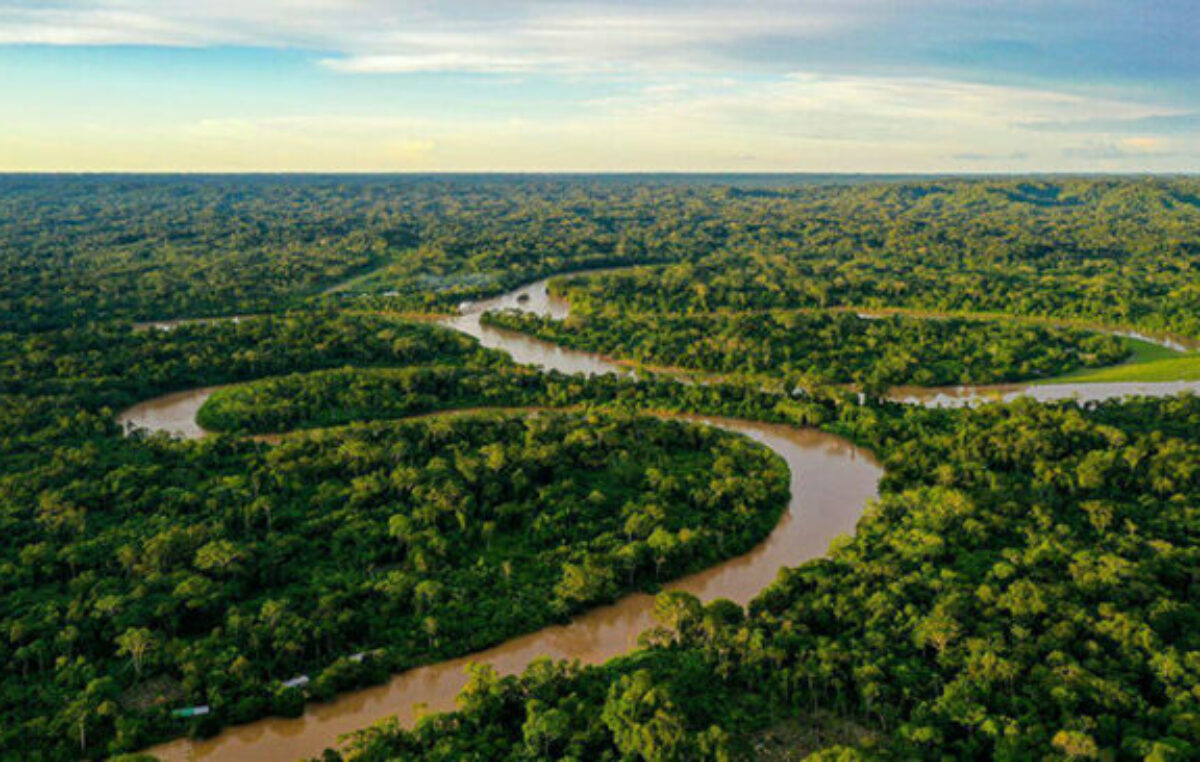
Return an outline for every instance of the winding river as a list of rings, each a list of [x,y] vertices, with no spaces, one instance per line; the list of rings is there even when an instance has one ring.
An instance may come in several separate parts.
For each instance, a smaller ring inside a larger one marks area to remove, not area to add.
[[[165,760],[294,760],[318,755],[342,735],[394,714],[407,724],[413,722],[418,704],[430,712],[454,709],[454,698],[466,682],[464,667],[469,663],[490,663],[502,674],[519,672],[538,657],[576,659],[589,664],[604,662],[633,648],[639,634],[653,625],[653,597],[636,593],[578,617],[565,626],[554,626],[508,641],[487,651],[397,674],[385,685],[341,695],[328,702],[309,704],[303,716],[295,719],[272,718],[227,729],[215,738],[202,741],[179,740],[146,751]],[[874,497],[882,470],[872,455],[835,436],[817,431],[731,419],[684,417],[689,420],[742,434],[774,450],[786,460],[791,474],[789,508],[769,537],[751,552],[670,584],[668,588],[689,591],[705,601],[723,597],[744,605],[773,580],[782,566],[793,566],[824,554],[833,538],[852,532],[867,503]],[[508,351],[516,361],[570,373],[630,373],[628,367],[592,353],[567,349],[517,333],[483,325],[479,317],[488,310],[512,308],[563,318],[569,305],[548,295],[547,279],[532,283],[497,298],[464,304],[457,316],[441,320],[443,324],[477,338],[484,346]],[[1087,400],[1134,394],[1166,395],[1200,387],[1200,382],[1185,383],[1020,385],[978,388],[897,390],[895,399],[925,405],[960,405],[1027,394],[1041,400],[1072,398]],[[196,412],[218,386],[164,396],[127,409],[119,416],[124,425],[196,438],[205,434],[194,421]]]
[[[595,353],[568,349],[516,332],[481,324],[483,312],[514,308],[562,320],[569,314],[569,302],[549,294],[548,277],[492,299],[464,304],[458,316],[442,320],[443,324],[477,338],[484,346],[508,351],[517,362],[570,373],[632,373],[629,366]],[[1170,396],[1188,390],[1200,393],[1200,381],[1172,382],[1083,383],[1037,384],[1021,383],[980,386],[936,387],[899,387],[892,390],[892,400],[912,404],[954,407],[997,401],[1008,401],[1025,396],[1044,402],[1060,400],[1095,401],[1132,396]],[[1095,327],[1095,330],[1138,339],[1179,351],[1196,350],[1197,344],[1174,337],[1159,337],[1136,332]],[[568,274],[554,278],[572,277]]]
[[[537,657],[576,659],[588,664],[601,663],[635,648],[638,635],[653,626],[653,596],[634,593],[609,606],[593,609],[564,626],[553,626],[509,641],[483,652],[401,673],[383,685],[341,695],[326,703],[309,703],[303,716],[295,719],[271,718],[227,729],[217,737],[203,741],[179,740],[147,751],[165,760],[296,760],[319,755],[323,749],[335,745],[339,736],[395,714],[407,725],[415,719],[414,706],[423,703],[428,711],[453,710],[455,697],[466,682],[465,666],[469,663],[490,663],[502,674],[518,673]],[[865,505],[874,495],[882,470],[872,456],[841,439],[818,431],[725,419],[695,418],[691,420],[742,434],[767,446],[785,458],[790,470],[790,501],[787,512],[767,539],[749,553],[672,583],[667,588],[688,591],[705,601],[723,597],[744,605],[772,581],[782,566],[793,566],[823,554],[834,537],[851,533]]]

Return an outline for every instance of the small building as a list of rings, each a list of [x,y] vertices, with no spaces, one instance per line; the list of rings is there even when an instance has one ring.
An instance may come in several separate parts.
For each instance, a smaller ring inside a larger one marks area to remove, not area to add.
[[[186,719],[210,714],[211,709],[209,705],[199,705],[195,706],[177,709],[172,711],[171,715],[173,718]]]
[[[301,675],[283,682],[282,685],[285,688],[292,688],[301,689],[305,687],[309,684],[310,680],[309,676],[305,675]]]

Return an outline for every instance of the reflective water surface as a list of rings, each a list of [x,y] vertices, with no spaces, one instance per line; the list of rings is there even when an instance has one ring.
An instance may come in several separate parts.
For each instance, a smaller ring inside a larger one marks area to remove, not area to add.
[[[517,673],[538,657],[577,659],[585,663],[600,663],[635,648],[638,635],[653,625],[653,597],[637,593],[587,613],[564,626],[555,626],[511,640],[487,651],[401,673],[382,686],[344,694],[327,703],[309,705],[304,716],[294,719],[272,718],[228,729],[214,739],[196,742],[181,740],[148,751],[165,760],[294,760],[317,755],[342,735],[394,714],[407,724],[414,720],[414,706],[421,703],[430,711],[454,709],[454,698],[466,682],[465,665],[486,661],[502,673]],[[817,431],[731,420],[695,418],[691,419],[745,435],[777,451],[789,464],[791,497],[787,511],[768,539],[747,554],[675,582],[667,587],[690,592],[707,601],[724,597],[745,604],[777,577],[778,570],[824,554],[832,538],[851,533],[867,502],[874,496],[882,470],[871,455],[837,437]]]
[[[483,325],[480,320],[484,312],[514,309],[559,319],[565,318],[569,313],[569,303],[548,293],[548,278],[521,287],[497,298],[461,304],[460,315],[440,321],[444,325],[476,338],[483,346],[508,352],[516,362],[571,374],[601,375],[606,373],[629,374],[630,369],[598,354],[565,348],[514,331]]]
[[[195,439],[204,436],[206,432],[196,422],[196,414],[204,402],[221,386],[215,386],[177,392],[145,401],[123,411],[117,418],[126,431],[137,428],[155,432],[164,432],[187,439]]]
[[[1011,401],[1020,397],[1028,397],[1038,401],[1074,400],[1078,402],[1100,401],[1135,396],[1166,397],[1189,391],[1200,393],[1200,380],[1174,382],[1073,383],[1037,385],[1019,384],[933,388],[911,387],[895,387],[890,392],[891,399],[901,402],[936,407],[961,407],[991,402]]]
[[[481,315],[487,311],[513,308],[561,319],[569,314],[569,303],[548,294],[548,278],[524,286],[496,298],[463,304],[458,315],[438,322],[476,338],[486,347],[505,350],[518,362],[567,373],[602,374],[607,373],[630,374],[630,368],[598,354],[566,348],[512,331],[481,325]],[[895,387],[890,394],[892,400],[930,406],[958,407],[995,401],[1009,401],[1020,396],[1028,396],[1039,401],[1072,399],[1084,402],[1138,395],[1169,396],[1188,390],[1200,393],[1200,381],[1182,382],[1073,383],[1039,385],[1023,384],[926,388],[922,387]],[[190,437],[202,436],[203,432],[194,422],[194,414],[216,387],[182,392],[145,402],[121,413],[121,423],[153,430],[166,430]],[[1180,350],[1195,348],[1196,344],[1179,339],[1159,337],[1130,332],[1119,334],[1142,339]]]
[[[166,760],[293,760],[317,755],[342,735],[394,714],[411,724],[417,704],[433,712],[454,708],[454,698],[467,680],[463,667],[472,662],[489,662],[501,673],[517,673],[537,657],[577,659],[585,663],[600,663],[634,648],[638,635],[652,626],[652,597],[638,593],[579,617],[567,625],[552,627],[514,639],[480,653],[408,671],[381,686],[346,694],[324,704],[310,704],[302,718],[272,718],[228,729],[214,739],[196,742],[181,740],[148,751]],[[689,418],[751,437],[785,457],[791,472],[791,498],[787,512],[767,540],[747,554],[668,585],[707,600],[724,597],[744,605],[775,578],[779,570],[822,555],[836,536],[850,533],[876,490],[882,471],[872,456],[838,437],[820,432],[737,420]],[[547,278],[494,299],[464,304],[459,315],[440,322],[479,339],[485,346],[505,350],[519,362],[570,373],[629,373],[629,369],[597,354],[567,349],[513,332],[481,325],[480,316],[488,310],[514,308],[559,318],[567,316],[568,304],[547,294]],[[893,398],[914,404],[958,406],[1025,395],[1039,400],[1112,398],[1131,394],[1168,395],[1187,389],[1200,390],[1200,382],[1182,383],[1022,385],[948,389],[895,389]],[[190,438],[204,435],[194,420],[196,411],[217,387],[187,391],[145,402],[120,414],[123,424],[154,430],[165,430]]]

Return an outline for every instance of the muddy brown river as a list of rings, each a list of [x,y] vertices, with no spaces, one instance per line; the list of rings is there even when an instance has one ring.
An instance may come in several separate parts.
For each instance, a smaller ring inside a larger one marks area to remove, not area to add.
[[[569,315],[569,302],[549,295],[547,278],[493,299],[464,304],[459,316],[442,321],[446,325],[476,338],[486,347],[508,351],[517,362],[570,373],[602,374],[607,372],[630,374],[630,368],[598,354],[568,349],[515,332],[481,324],[483,312],[513,308],[561,319]],[[1185,382],[1075,383],[1035,385],[1027,384],[923,388],[919,387],[900,387],[892,390],[892,400],[913,404],[954,407],[997,401],[1009,401],[1025,395],[1039,401],[1074,400],[1084,402],[1135,396],[1170,396],[1188,390],[1200,393],[1200,381]],[[1115,334],[1139,339],[1180,351],[1192,351],[1200,347],[1197,343],[1174,337],[1164,337],[1114,329]]]
[[[272,718],[228,729],[213,739],[202,741],[179,740],[147,751],[165,760],[205,760],[222,761],[295,760],[319,755],[323,749],[336,744],[338,737],[395,714],[405,725],[413,722],[415,705],[423,704],[427,712],[454,709],[454,699],[466,682],[465,666],[470,663],[490,663],[502,674],[518,673],[537,657],[576,659],[589,664],[601,663],[635,648],[638,635],[653,625],[653,596],[633,594],[612,605],[595,609],[562,626],[554,626],[514,639],[486,651],[401,673],[382,686],[344,694],[328,702],[310,704],[302,718],[291,719]],[[723,597],[744,605],[775,579],[781,567],[795,565],[823,554],[834,537],[851,533],[867,502],[874,496],[882,470],[872,456],[837,437],[821,432],[734,420],[694,418],[698,422],[740,433],[773,449],[788,461],[791,497],[787,512],[766,540],[749,553],[668,585],[668,589],[685,590],[706,601]]]
[[[483,346],[508,352],[517,362],[566,373],[602,374],[607,373],[630,374],[630,368],[598,354],[566,348],[519,333],[481,324],[483,312],[513,308],[561,319],[569,314],[569,304],[548,294],[548,278],[518,288],[499,297],[462,305],[459,315],[439,321],[444,325],[476,338]],[[1200,393],[1200,381],[1163,382],[1030,384],[925,388],[899,387],[892,390],[891,396],[895,401],[932,406],[960,406],[997,401],[1008,401],[1024,395],[1043,402],[1070,399],[1085,402],[1139,395],[1150,396],[1171,396],[1187,390]],[[163,430],[189,437],[201,436],[203,432],[195,423],[195,413],[214,389],[210,388],[178,393],[147,401],[124,411],[119,418],[123,424],[155,431]],[[1188,349],[1180,340],[1127,332],[1117,332],[1173,348]]]
[[[488,662],[503,674],[518,673],[537,657],[576,659],[589,664],[602,662],[634,649],[638,635],[653,625],[653,597],[637,593],[576,618],[567,625],[551,627],[506,642],[488,650],[396,675],[385,685],[341,695],[329,702],[309,704],[303,717],[292,719],[271,718],[227,730],[206,741],[179,740],[146,751],[170,762],[192,759],[226,762],[299,759],[318,755],[343,735],[393,715],[410,725],[419,706],[431,712],[453,709],[455,697],[466,682],[465,665]],[[751,552],[666,586],[687,591],[706,601],[723,597],[744,605],[777,577],[780,567],[793,566],[824,554],[834,538],[850,533],[876,490],[882,471],[872,455],[835,436],[816,431],[737,420],[694,417],[687,419],[742,434],[774,450],[786,460],[791,473],[789,508],[771,535]],[[515,308],[563,318],[569,305],[549,296],[544,279],[494,299],[462,305],[459,315],[442,323],[478,339],[485,346],[509,352],[515,361],[570,373],[629,373],[629,369],[595,354],[562,348],[521,334],[482,325],[479,317],[488,310]],[[1040,400],[1105,398],[1130,394],[1163,395],[1200,387],[1200,383],[1076,384],[948,389],[896,389],[895,399],[926,405],[961,405],[1028,394]],[[121,414],[122,424],[196,439],[205,433],[195,422],[196,412],[217,386],[174,394],[139,404]]]

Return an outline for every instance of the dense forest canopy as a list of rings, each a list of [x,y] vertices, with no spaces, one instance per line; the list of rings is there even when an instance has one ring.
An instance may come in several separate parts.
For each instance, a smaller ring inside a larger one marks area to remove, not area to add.
[[[854,746],[827,750],[808,759],[1192,759],[1199,753],[1200,611],[1196,604],[1200,573],[1197,512],[1200,496],[1200,399],[1149,400],[1107,404],[1086,409],[1021,403],[958,412],[847,407],[835,426],[886,453],[888,472],[881,501],[860,523],[855,536],[823,559],[786,572],[743,613],[676,593],[659,597],[660,628],[643,637],[644,651],[606,665],[580,670],[564,665],[537,665],[518,678],[477,673],[455,715],[431,718],[410,732],[386,724],[363,734],[346,755],[350,759],[718,759],[746,753],[749,734],[798,714],[817,719],[827,738],[856,737]],[[1192,422],[1180,435],[1164,434],[1178,419]]]
[[[155,696],[214,707],[222,723],[251,721],[267,712],[297,714],[305,697],[279,684],[296,674],[312,673],[315,698],[378,680],[393,671],[491,645],[637,586],[708,565],[722,555],[749,548],[772,528],[786,499],[785,470],[768,452],[714,429],[637,418],[544,414],[531,417],[489,416],[334,430],[269,447],[218,441],[197,446],[138,439],[105,451],[89,447],[61,450],[49,468],[0,481],[0,500],[27,510],[5,515],[3,583],[5,650],[10,676],[3,691],[4,747],[36,757],[69,756],[87,748],[133,750],[177,727]],[[355,663],[345,658],[366,651],[371,658]]]
[[[853,382],[864,388],[879,389],[894,385],[939,386],[961,384],[981,384],[1059,376],[1078,368],[1114,365],[1129,354],[1119,337],[1086,334],[1078,330],[1000,322],[861,316],[850,313],[775,311],[767,313],[632,313],[618,307],[595,311],[577,311],[562,321],[513,311],[485,313],[486,324],[529,333],[557,344],[589,350],[646,364],[720,373],[765,374],[800,380],[808,385]]]
[[[344,754],[351,759],[724,759],[754,756],[793,722],[812,730],[794,752],[831,759],[1182,760],[1200,756],[1200,399],[1191,395],[1085,404],[1017,402],[955,411],[893,405],[873,393],[892,383],[970,383],[1042,377],[1125,359],[1128,345],[1072,322],[1200,337],[1200,181],[1190,178],[865,179],[860,182],[730,177],[6,177],[0,178],[0,760],[99,758],[274,713],[285,715],[411,666],[469,652],[745,551],[773,528],[787,499],[787,469],[770,451],[728,433],[645,415],[673,411],[820,427],[871,449],[887,462],[879,502],[827,558],[789,570],[747,607],[663,594],[641,650],[596,668],[540,662],[518,677],[476,670],[455,714],[368,730]],[[537,372],[423,317],[549,274],[614,265],[640,267],[552,282],[574,313],[563,323],[501,313],[485,320],[649,364],[716,371],[705,383],[682,384],[667,375],[589,377]],[[215,435],[197,442],[121,429],[117,411],[158,394],[221,384],[199,415]],[[252,318],[144,329],[133,322],[255,313]],[[207,703],[210,715],[172,719],[171,708]],[[305,691],[281,685],[300,671],[314,678]],[[905,314],[870,320],[854,313],[889,308]]]
[[[615,263],[680,262],[676,275],[636,284],[625,297],[673,312],[698,300],[704,309],[889,304],[935,309],[1002,311],[1099,320],[1200,336],[1200,181],[1188,178],[1102,179],[1077,178],[953,179],[832,184],[711,177],[674,180],[571,177],[102,177],[54,178],[7,176],[0,186],[0,328],[42,328],[98,318],[156,319],[278,310],[341,284],[332,297],[401,310],[448,310],[463,299],[564,270]],[[703,297],[692,291],[697,282],[708,287]]]

